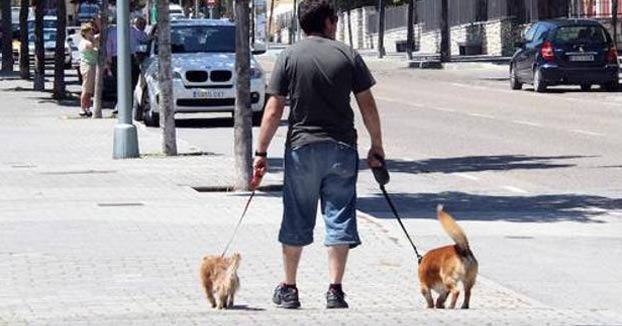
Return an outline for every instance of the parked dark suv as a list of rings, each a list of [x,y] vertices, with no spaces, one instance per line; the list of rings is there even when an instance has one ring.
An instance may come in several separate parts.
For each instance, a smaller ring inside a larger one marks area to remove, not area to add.
[[[611,37],[604,27],[596,21],[584,19],[561,19],[534,23],[526,32],[522,41],[517,44],[518,51],[512,57],[510,68],[510,78],[511,88],[516,90],[521,89],[523,83],[533,84],[535,91],[540,92],[546,91],[547,86],[560,85],[580,85],[582,90],[589,90],[593,84],[599,84],[603,88],[609,91],[617,90],[619,84],[617,52]]]

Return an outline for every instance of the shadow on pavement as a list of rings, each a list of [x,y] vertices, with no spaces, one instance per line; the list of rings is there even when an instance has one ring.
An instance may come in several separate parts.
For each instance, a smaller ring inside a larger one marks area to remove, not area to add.
[[[446,173],[469,172],[494,171],[523,170],[561,168],[567,168],[577,166],[574,164],[554,162],[560,160],[570,160],[591,157],[589,156],[538,156],[516,155],[496,155],[494,156],[469,156],[461,157],[432,159],[415,161],[393,160],[387,160],[387,165],[390,172],[411,173]],[[359,165],[361,170],[369,169],[365,159],[362,159]]]
[[[450,158],[432,159],[415,161],[395,160],[385,160],[390,173],[407,173],[416,174],[439,173],[479,172],[488,171],[529,170],[542,169],[567,168],[576,166],[576,164],[553,162],[557,160],[569,160],[593,157],[594,156],[580,156],[576,155],[568,156],[538,156],[516,155],[498,155],[494,156],[470,156]],[[283,172],[283,158],[269,158],[268,161],[271,172]],[[366,159],[360,159],[359,164],[359,170],[369,170]]]
[[[437,204],[443,204],[447,210],[462,220],[483,221],[538,222],[546,223],[550,222],[569,221],[591,223],[603,223],[595,218],[605,213],[605,210],[613,210],[622,209],[622,198],[611,198],[591,195],[571,194],[564,194],[529,196],[503,196],[483,195],[458,192],[426,193],[391,193],[389,186],[388,192],[402,218],[423,218],[436,219],[435,212]],[[380,218],[394,218],[382,194],[378,193],[375,197],[360,197],[356,208]],[[408,215],[401,216],[407,212]]]

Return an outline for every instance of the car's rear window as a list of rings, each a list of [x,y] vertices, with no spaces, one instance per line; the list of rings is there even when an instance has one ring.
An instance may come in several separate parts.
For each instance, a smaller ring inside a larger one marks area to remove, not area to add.
[[[607,43],[606,31],[600,26],[563,26],[557,29],[554,40],[558,44],[600,44]]]

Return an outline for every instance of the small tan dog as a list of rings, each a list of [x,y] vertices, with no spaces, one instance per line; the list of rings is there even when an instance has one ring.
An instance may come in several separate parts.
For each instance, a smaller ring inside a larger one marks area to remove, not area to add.
[[[460,291],[457,283],[462,282],[465,294],[464,300],[461,309],[468,309],[471,294],[471,290],[475,283],[478,271],[478,263],[469,247],[469,243],[465,234],[452,217],[451,215],[443,211],[443,205],[438,205],[437,210],[438,218],[445,232],[453,239],[456,244],[433,249],[425,254],[419,266],[418,272],[420,283],[420,290],[427,302],[427,308],[444,308],[446,299],[450,293],[452,295],[450,308],[455,308]],[[430,291],[433,290],[439,294],[435,305]]]
[[[207,298],[213,308],[222,309],[232,308],[234,304],[234,296],[240,286],[240,282],[237,273],[241,259],[240,253],[234,253],[231,257],[212,256],[205,256],[202,263],[200,273],[202,284],[206,293]],[[215,293],[216,299],[214,297]]]

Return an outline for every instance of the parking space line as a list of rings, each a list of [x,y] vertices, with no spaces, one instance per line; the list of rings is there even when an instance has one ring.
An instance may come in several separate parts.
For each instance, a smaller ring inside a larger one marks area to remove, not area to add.
[[[587,135],[592,136],[602,137],[606,135],[602,133],[600,133],[590,131],[575,129],[571,132]]]
[[[474,181],[478,181],[480,179],[476,177],[465,173],[453,173],[453,175],[466,179]]]
[[[535,127],[543,127],[543,125],[538,123],[528,121],[516,120],[512,120],[513,123],[530,126]]]
[[[511,186],[501,186],[501,188],[515,193],[527,194],[528,192],[528,191],[521,189],[517,187]]]

